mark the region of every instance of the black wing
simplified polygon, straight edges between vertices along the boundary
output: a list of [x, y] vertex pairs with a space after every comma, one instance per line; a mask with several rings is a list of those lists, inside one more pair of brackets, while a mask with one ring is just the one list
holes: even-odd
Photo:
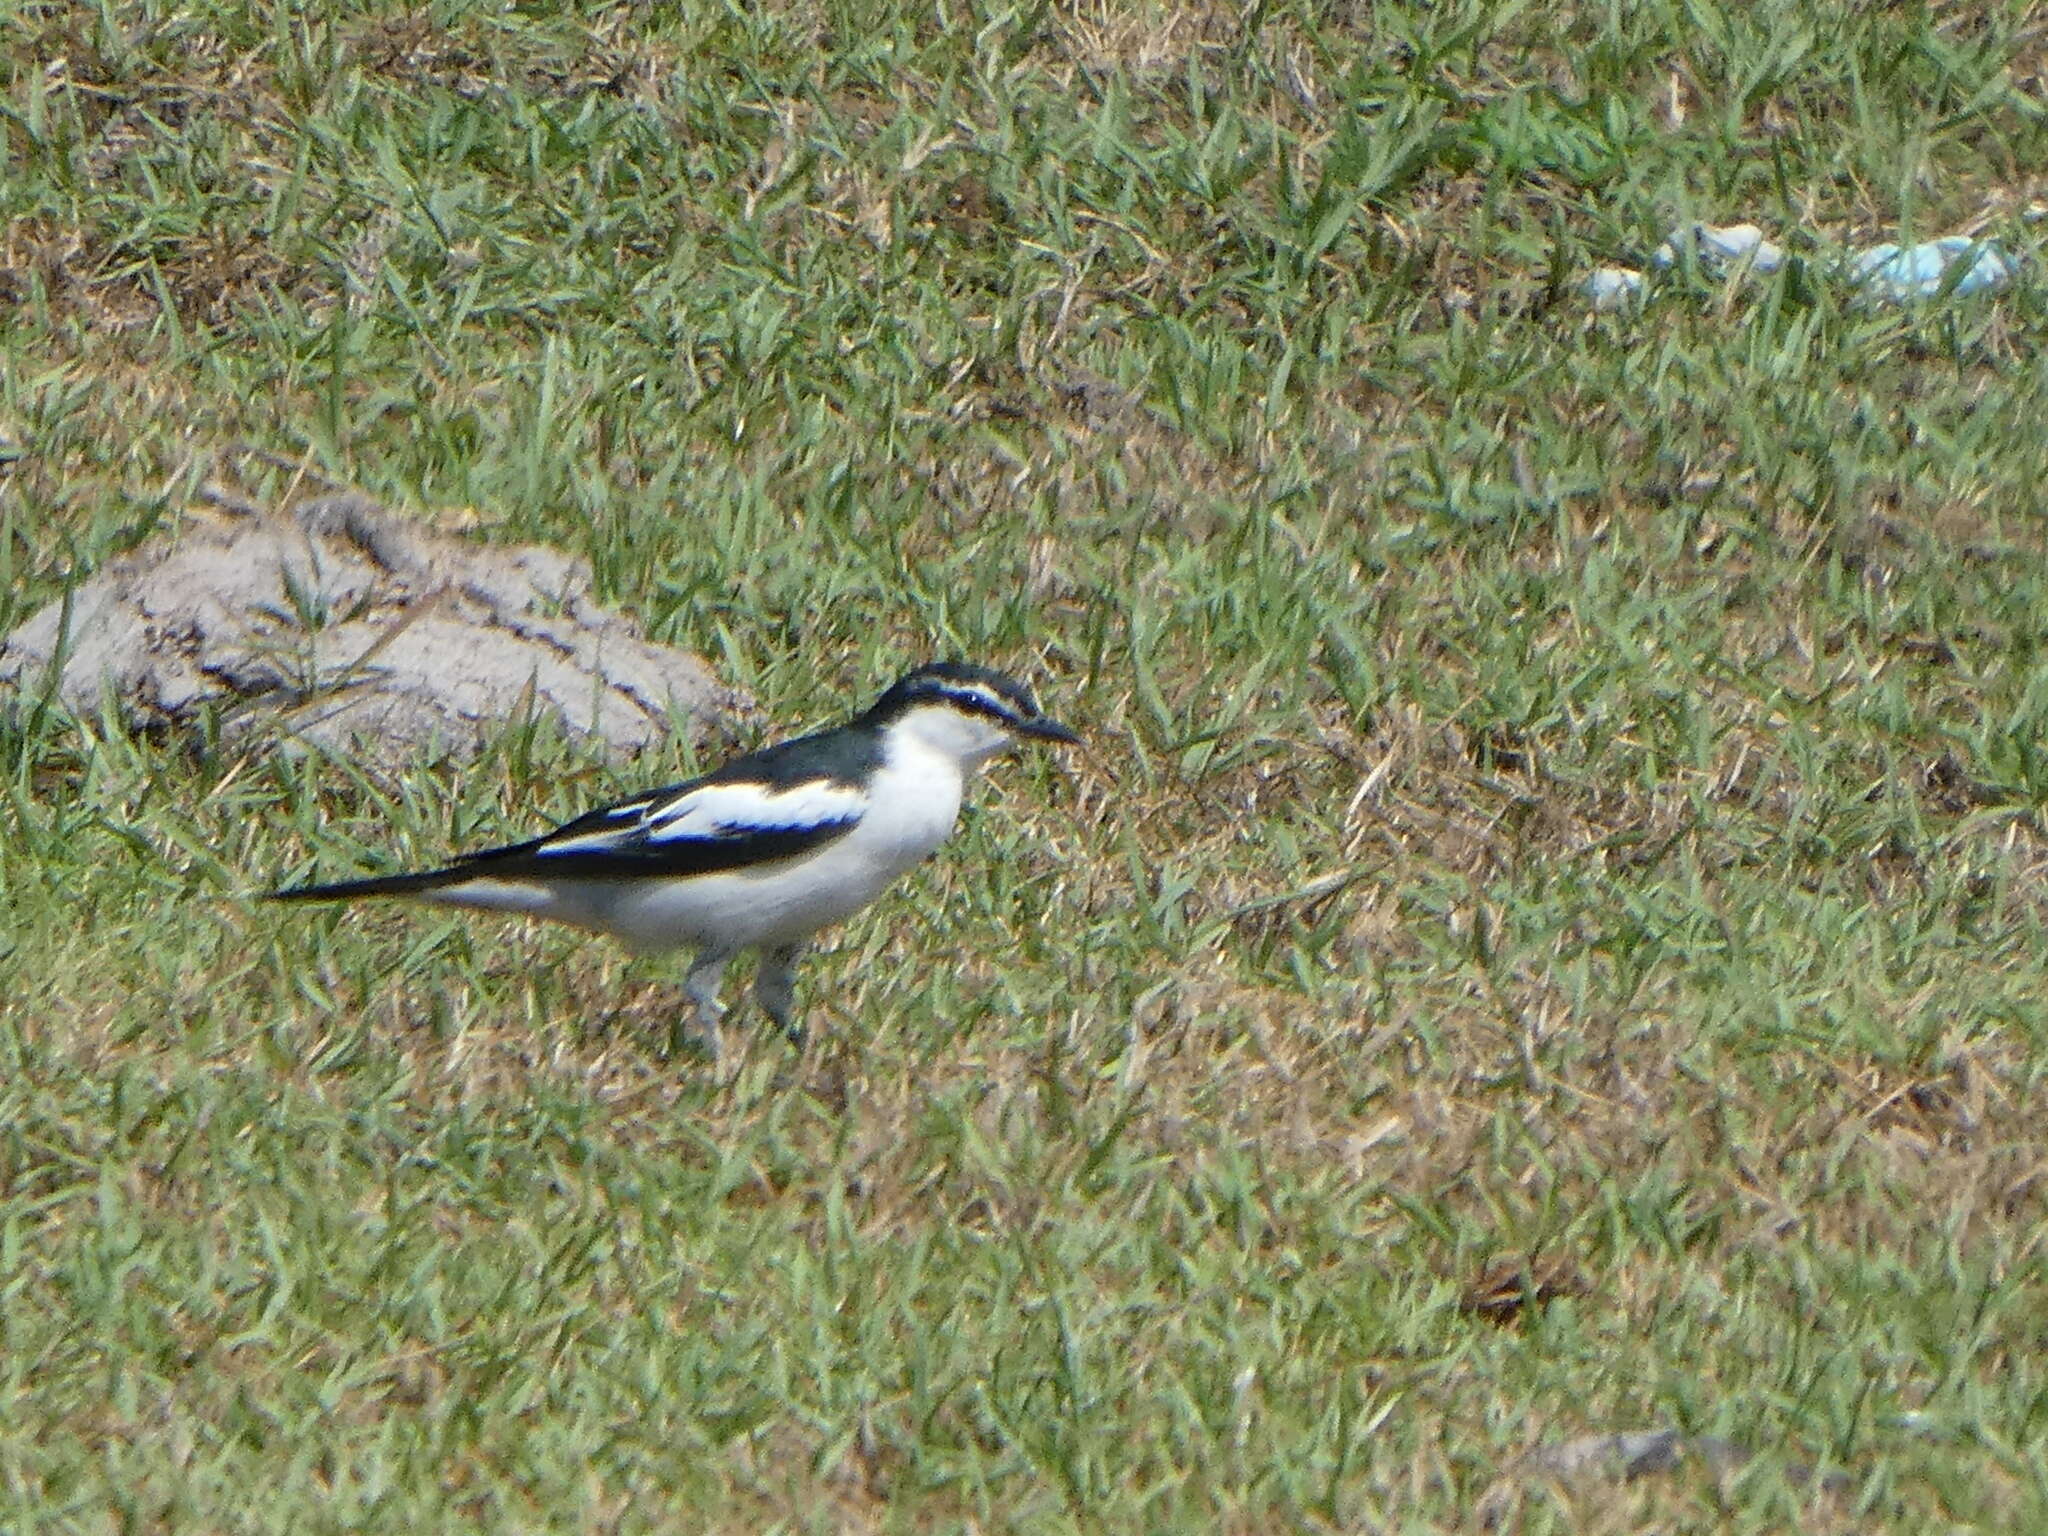
[[311, 900], [358, 896], [423, 894], [476, 879], [512, 880], [682, 878], [775, 863], [805, 854], [845, 836], [867, 810], [866, 777], [880, 758], [879, 741], [858, 730], [844, 729], [782, 743], [731, 761], [707, 776], [658, 789], [583, 814], [539, 838], [467, 854], [444, 869], [289, 889], [272, 893], [274, 899]]

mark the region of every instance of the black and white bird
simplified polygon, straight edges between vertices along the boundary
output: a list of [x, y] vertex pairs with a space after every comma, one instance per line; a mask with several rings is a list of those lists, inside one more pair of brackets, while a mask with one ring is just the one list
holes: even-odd
[[1027, 686], [997, 671], [941, 661], [910, 671], [863, 714], [843, 726], [783, 742], [736, 758], [703, 777], [652, 791], [585, 814], [541, 837], [464, 856], [443, 869], [275, 890], [272, 900], [309, 901], [390, 895], [461, 909], [524, 914], [619, 938], [642, 953], [692, 946], [697, 951], [685, 985], [691, 1013], [676, 1023], [677, 1044], [693, 1037], [714, 1061], [721, 1052], [719, 988], [726, 965], [742, 950], [761, 950], [755, 993], [771, 1019], [795, 1041], [803, 1039], [793, 1011], [795, 963], [813, 934], [852, 915], [936, 849], [954, 828], [967, 773], [1022, 738], [1077, 744], [1077, 733], [1043, 715]]

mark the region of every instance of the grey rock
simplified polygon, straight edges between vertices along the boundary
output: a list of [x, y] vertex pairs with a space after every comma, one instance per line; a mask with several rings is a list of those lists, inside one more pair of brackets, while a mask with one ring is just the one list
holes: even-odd
[[621, 754], [645, 749], [678, 725], [700, 737], [717, 721], [750, 708], [745, 697], [720, 685], [697, 654], [647, 641], [630, 621], [593, 601], [588, 566], [551, 548], [474, 545], [417, 528], [360, 495], [318, 497], [286, 515], [261, 513], [223, 496], [229, 515], [201, 514], [103, 568], [23, 623], [0, 645], [0, 696], [37, 697], [54, 679], [56, 696], [74, 712], [89, 712], [108, 696], [131, 729], [175, 735], [212, 710], [229, 745], [269, 732], [389, 768], [430, 756], [466, 757], [531, 711]]

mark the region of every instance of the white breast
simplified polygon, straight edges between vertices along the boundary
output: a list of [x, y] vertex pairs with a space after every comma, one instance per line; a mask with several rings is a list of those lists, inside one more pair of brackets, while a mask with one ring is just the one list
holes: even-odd
[[965, 779], [960, 761], [953, 753], [930, 745], [913, 734], [898, 732], [886, 737], [884, 765], [871, 785], [867, 811], [844, 843], [858, 845], [868, 857], [889, 869], [889, 880], [923, 860], [948, 837], [955, 827]]

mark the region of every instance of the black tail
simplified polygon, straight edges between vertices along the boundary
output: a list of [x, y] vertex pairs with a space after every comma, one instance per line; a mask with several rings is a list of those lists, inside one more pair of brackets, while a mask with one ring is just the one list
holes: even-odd
[[279, 901], [311, 901], [345, 899], [374, 896], [402, 896], [419, 894], [441, 888], [474, 877], [474, 871], [461, 869], [444, 869], [434, 871], [384, 876], [282, 889], [267, 893], [264, 899]]

